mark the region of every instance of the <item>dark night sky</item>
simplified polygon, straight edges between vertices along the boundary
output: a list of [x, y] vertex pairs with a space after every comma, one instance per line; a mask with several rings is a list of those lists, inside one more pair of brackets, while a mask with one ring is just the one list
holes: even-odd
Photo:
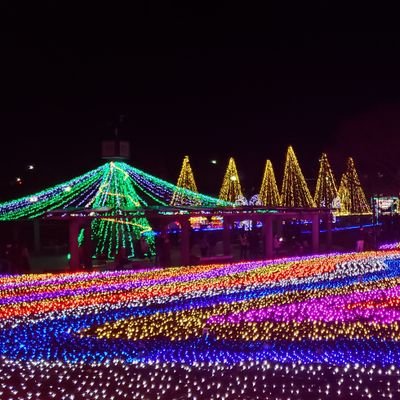
[[[271, 158], [280, 185], [286, 147], [293, 145], [304, 172], [312, 185], [317, 173], [319, 155], [326, 151], [338, 180], [343, 171], [345, 157], [352, 155], [368, 189], [376, 191], [374, 176], [379, 172], [399, 186], [398, 166], [400, 117], [400, 43], [392, 10], [335, 8], [335, 3], [326, 1], [307, 6], [287, 3], [266, 9], [221, 2], [211, 8], [167, 2], [136, 5], [134, 9], [115, 5], [110, 8], [75, 8], [67, 3], [19, 5], [6, 1], [1, 7], [1, 88], [0, 129], [3, 142], [0, 175], [1, 199], [14, 194], [21, 194], [63, 181], [100, 165], [100, 140], [112, 137], [120, 114], [125, 116], [120, 128], [120, 136], [131, 141], [131, 164], [173, 182], [177, 179], [183, 156], [189, 154], [200, 192], [218, 193], [229, 156], [234, 156], [247, 195], [259, 188], [266, 158]], [[17, 176], [24, 177], [24, 184], [17, 188], [9, 183]], [[34, 163], [37, 169], [28, 173], [26, 165]], [[212, 157], [218, 160], [217, 167], [210, 164]]]

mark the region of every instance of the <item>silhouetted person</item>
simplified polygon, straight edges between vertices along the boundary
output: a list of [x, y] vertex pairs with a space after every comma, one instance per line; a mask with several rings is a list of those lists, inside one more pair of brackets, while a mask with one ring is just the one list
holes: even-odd
[[144, 235], [143, 234], [140, 238], [139, 242], [140, 248], [140, 258], [146, 258], [146, 257], [150, 258], [149, 253], [149, 246]]
[[250, 257], [253, 258], [253, 259], [258, 257], [259, 249], [259, 239], [258, 232], [254, 229], [249, 232], [249, 247]]
[[171, 245], [170, 240], [167, 233], [163, 233], [162, 236], [161, 250], [160, 259], [160, 263], [162, 267], [167, 267], [171, 265]]
[[16, 273], [29, 273], [30, 269], [29, 253], [27, 247], [19, 242], [15, 242], [11, 247], [9, 251], [9, 256], [10, 266], [11, 272]]
[[83, 262], [85, 269], [90, 270], [92, 270], [93, 264], [92, 256], [93, 254], [93, 245], [92, 240], [89, 240], [84, 243], [83, 250]]
[[247, 233], [244, 229], [239, 233], [240, 251], [240, 258], [242, 259], [246, 259], [248, 254], [249, 244], [249, 242]]
[[365, 236], [364, 229], [361, 227], [359, 230], [356, 243], [356, 250], [357, 252], [361, 252], [364, 251]]
[[121, 246], [118, 250], [118, 251], [115, 258], [115, 268], [118, 269], [122, 269], [128, 263], [128, 259], [126, 249], [125, 247]]
[[275, 254], [279, 254], [280, 253], [281, 245], [282, 243], [278, 234], [275, 234], [274, 237], [273, 242], [273, 246]]
[[201, 256], [203, 257], [207, 257], [209, 252], [209, 244], [208, 239], [206, 234], [203, 234], [200, 241], [200, 248]]
[[163, 239], [160, 233], [157, 233], [155, 237], [155, 249], [156, 253], [155, 260], [155, 265], [157, 265], [157, 266], [161, 264], [161, 256], [163, 248]]

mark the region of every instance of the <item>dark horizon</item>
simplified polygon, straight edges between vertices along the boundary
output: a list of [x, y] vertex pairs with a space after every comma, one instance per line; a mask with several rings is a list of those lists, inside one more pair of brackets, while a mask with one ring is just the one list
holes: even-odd
[[[111, 20], [117, 11], [98, 8], [99, 22], [87, 10], [64, 10], [61, 17], [56, 7], [44, 6], [20, 11], [17, 6], [7, 5], [4, 11], [10, 22], [3, 28], [2, 105], [0, 112], [0, 127], [4, 144], [0, 173], [2, 196], [26, 194], [69, 179], [101, 164], [101, 140], [113, 138], [121, 114], [125, 117], [119, 128], [120, 136], [131, 142], [131, 165], [176, 184], [183, 156], [189, 154], [199, 191], [217, 195], [229, 157], [234, 157], [247, 195], [259, 189], [266, 159], [271, 159], [280, 187], [287, 146], [292, 145], [304, 174], [311, 183], [316, 179], [320, 154], [326, 152], [338, 182], [344, 170], [347, 157], [352, 156], [367, 192], [400, 191], [400, 170], [397, 161], [400, 125], [400, 65], [398, 36], [392, 32], [370, 32], [364, 27], [346, 24], [339, 31], [335, 13], [326, 21], [314, 21], [304, 7], [295, 8], [298, 14], [287, 15], [284, 9], [273, 9], [266, 15], [259, 10], [220, 6], [210, 9], [191, 6], [136, 6], [133, 20], [129, 24], [119, 10], [116, 31], [108, 23], [102, 32], [100, 20]], [[17, 189], [12, 183], [17, 176], [26, 176], [25, 182]], [[42, 17], [33, 23], [28, 11]], [[326, 14], [328, 5], [320, 5], [316, 8]], [[25, 170], [30, 163], [37, 167], [32, 173]], [[286, 17], [275, 21], [274, 12]], [[210, 159], [218, 159], [217, 167], [210, 164]]]

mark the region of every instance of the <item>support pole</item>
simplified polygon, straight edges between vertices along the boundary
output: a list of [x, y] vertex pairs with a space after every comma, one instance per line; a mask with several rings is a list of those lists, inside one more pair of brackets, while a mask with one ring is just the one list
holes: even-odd
[[332, 215], [333, 214], [329, 213], [326, 220], [327, 232], [327, 250], [330, 251], [332, 247]]
[[190, 261], [190, 223], [188, 218], [185, 218], [180, 221], [181, 225], [181, 265], [189, 265]]
[[264, 235], [264, 239], [265, 257], [268, 259], [273, 258], [273, 230], [272, 217], [268, 215], [266, 215], [263, 220]]
[[73, 271], [79, 270], [80, 266], [79, 248], [78, 241], [78, 237], [79, 233], [82, 223], [80, 219], [71, 219], [69, 223], [69, 239], [70, 261], [70, 269]]
[[40, 236], [40, 223], [39, 219], [35, 219], [33, 222], [34, 241], [34, 253], [36, 254], [40, 254], [41, 245]]
[[318, 253], [319, 251], [319, 214], [317, 213], [312, 215], [312, 249], [313, 253]]
[[275, 218], [276, 232], [279, 238], [280, 237], [281, 237], [283, 232], [283, 228], [282, 223], [283, 220], [282, 217], [278, 217], [276, 218]]
[[229, 255], [231, 254], [230, 237], [230, 223], [229, 219], [225, 216], [224, 215], [223, 226], [223, 247], [224, 255]]

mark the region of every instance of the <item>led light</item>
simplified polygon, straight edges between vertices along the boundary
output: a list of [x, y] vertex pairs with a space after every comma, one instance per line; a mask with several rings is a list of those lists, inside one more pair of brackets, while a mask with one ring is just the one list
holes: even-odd
[[305, 180], [293, 149], [292, 146], [289, 146], [287, 152], [284, 171], [283, 186], [282, 184], [281, 203], [283, 207], [315, 207], [315, 204]]
[[239, 197], [243, 196], [236, 166], [234, 159], [231, 157], [229, 160], [226, 172], [225, 173], [219, 195], [219, 199], [224, 201], [235, 202]]

